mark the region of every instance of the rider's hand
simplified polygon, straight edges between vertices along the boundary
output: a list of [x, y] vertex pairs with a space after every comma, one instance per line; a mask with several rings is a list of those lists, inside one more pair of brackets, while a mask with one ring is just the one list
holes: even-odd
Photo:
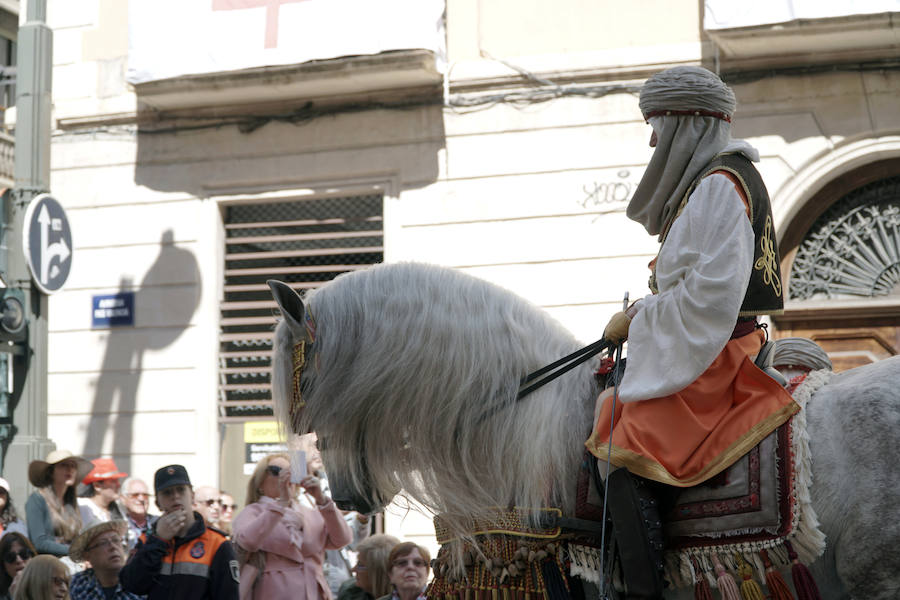
[[627, 339], [629, 327], [632, 319], [627, 315], [625, 311], [621, 311], [613, 315], [608, 323], [604, 331], [603, 336], [605, 339], [615, 344]]
[[621, 311], [613, 315], [606, 327], [602, 337], [615, 344], [627, 339], [630, 325], [632, 319], [640, 309], [640, 300], [633, 302], [625, 311]]

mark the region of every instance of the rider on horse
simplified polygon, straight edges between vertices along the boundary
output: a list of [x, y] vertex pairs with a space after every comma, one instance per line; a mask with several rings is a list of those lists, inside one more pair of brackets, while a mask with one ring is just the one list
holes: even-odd
[[699, 484], [724, 470], [800, 409], [785, 389], [754, 363], [766, 340], [756, 321], [758, 315], [780, 313], [784, 307], [779, 262], [768, 192], [752, 162], [759, 161], [758, 151], [744, 141], [731, 139], [731, 121], [735, 107], [734, 93], [714, 74], [704, 68], [683, 66], [664, 70], [648, 79], [640, 94], [640, 109], [653, 130], [649, 145], [656, 149], [626, 212], [628, 217], [644, 226], [649, 234], [659, 236], [660, 252], [650, 264], [652, 293], [611, 318], [603, 336], [612, 341], [629, 340], [628, 362], [614, 403], [612, 387], [598, 396], [596, 425], [586, 447], [599, 459], [618, 468], [608, 478], [610, 514], [616, 530], [629, 596], [660, 597], [661, 579], [649, 577], [646, 562], [659, 566], [662, 544], [656, 501], [651, 497], [662, 487], [643, 479], [681, 488]]

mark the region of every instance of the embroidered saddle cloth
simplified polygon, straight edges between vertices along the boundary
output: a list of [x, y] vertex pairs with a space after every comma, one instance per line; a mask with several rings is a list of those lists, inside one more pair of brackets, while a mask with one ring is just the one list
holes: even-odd
[[[694, 585], [700, 577], [710, 577], [714, 582], [717, 565], [735, 574], [743, 561], [752, 566], [757, 578], [764, 579], [766, 559], [777, 567], [789, 565], [794, 557], [807, 565], [824, 552], [824, 538], [810, 502], [811, 464], [806, 426], [805, 410], [801, 410], [725, 471], [700, 485], [682, 491], [674, 508], [663, 520], [666, 539], [666, 576], [675, 587]], [[830, 378], [831, 372], [819, 370], [793, 386], [792, 395], [802, 408], [813, 392]]]

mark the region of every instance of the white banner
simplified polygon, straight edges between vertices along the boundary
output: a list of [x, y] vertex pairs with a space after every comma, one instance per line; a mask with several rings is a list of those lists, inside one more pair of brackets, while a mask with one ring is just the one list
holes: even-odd
[[705, 30], [716, 30], [774, 24], [785, 23], [802, 19], [821, 19], [893, 12], [900, 12], [900, 0], [757, 0], [750, 2], [731, 0], [705, 0], [704, 26]]
[[357, 55], [370, 55], [392, 50], [425, 49], [435, 52], [441, 70], [445, 61], [444, 0], [129, 0], [129, 57], [128, 82], [139, 83], [191, 74], [224, 72], [256, 67], [302, 63], [307, 61]]

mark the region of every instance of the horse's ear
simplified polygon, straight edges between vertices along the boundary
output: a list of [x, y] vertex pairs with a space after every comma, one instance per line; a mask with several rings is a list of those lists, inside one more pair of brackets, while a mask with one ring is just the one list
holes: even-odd
[[306, 329], [304, 325], [305, 313], [305, 307], [301, 298], [290, 286], [280, 281], [274, 280], [266, 280], [269, 286], [275, 300], [278, 305], [283, 317], [288, 323], [295, 337], [307, 336]]

